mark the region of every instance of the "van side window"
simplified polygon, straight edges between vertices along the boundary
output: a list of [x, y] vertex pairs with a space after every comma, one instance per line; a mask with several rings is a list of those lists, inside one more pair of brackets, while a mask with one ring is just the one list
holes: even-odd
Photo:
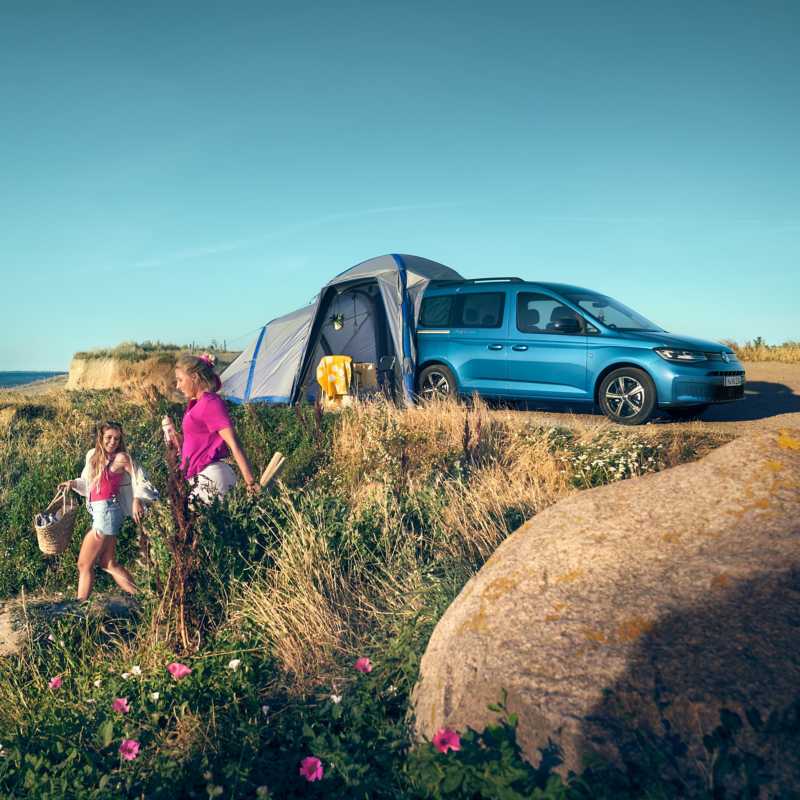
[[431, 328], [449, 328], [450, 324], [450, 317], [453, 295], [431, 297], [423, 299], [419, 317], [419, 323], [422, 327]]
[[572, 309], [564, 305], [560, 301], [553, 297], [539, 293], [529, 292], [520, 292], [517, 296], [517, 327], [519, 331], [526, 333], [548, 333], [564, 335], [554, 328], [556, 320], [564, 318], [577, 319], [583, 328], [583, 318]]
[[506, 296], [506, 292], [486, 292], [488, 293], [465, 294], [457, 295], [453, 310], [452, 325], [458, 327], [481, 328], [500, 328], [503, 322], [503, 316]]

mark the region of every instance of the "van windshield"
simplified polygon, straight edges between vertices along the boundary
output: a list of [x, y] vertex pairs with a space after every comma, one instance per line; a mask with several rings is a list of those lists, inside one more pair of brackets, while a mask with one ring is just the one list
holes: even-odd
[[586, 292], [571, 292], [562, 294], [563, 296], [582, 309], [590, 316], [607, 327], [615, 330], [630, 331], [649, 331], [658, 332], [662, 330], [642, 316], [610, 297]]

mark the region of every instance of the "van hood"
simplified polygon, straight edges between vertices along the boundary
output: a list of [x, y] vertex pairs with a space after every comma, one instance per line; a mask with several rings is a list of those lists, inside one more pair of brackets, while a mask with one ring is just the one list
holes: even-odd
[[658, 332], [636, 331], [638, 332], [619, 331], [618, 335], [623, 339], [650, 342], [656, 347], [662, 346], [675, 347], [706, 352], [733, 352], [730, 348], [717, 342], [662, 331]]

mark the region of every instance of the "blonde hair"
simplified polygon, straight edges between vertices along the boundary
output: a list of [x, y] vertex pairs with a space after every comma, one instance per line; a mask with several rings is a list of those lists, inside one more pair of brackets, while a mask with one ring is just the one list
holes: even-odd
[[115, 453], [126, 452], [124, 436], [121, 423], [106, 421], [98, 426], [94, 453], [90, 459], [89, 468], [89, 481], [91, 489], [99, 490], [103, 472], [106, 466], [106, 452], [103, 446], [103, 437], [105, 432], [110, 429], [119, 431], [120, 439]]
[[[207, 353], [203, 353], [201, 357], [190, 355], [184, 355], [176, 363], [175, 368], [180, 370], [188, 376], [197, 376], [199, 384], [207, 391], [215, 394], [220, 388], [220, 382], [212, 366], [216, 361], [216, 357]], [[208, 358], [208, 362], [204, 360]]]

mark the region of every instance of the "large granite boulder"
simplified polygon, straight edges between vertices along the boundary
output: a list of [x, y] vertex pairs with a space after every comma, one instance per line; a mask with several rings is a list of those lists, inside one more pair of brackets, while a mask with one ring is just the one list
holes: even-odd
[[[594, 752], [618, 762], [637, 758], [630, 727], [634, 725], [671, 757], [687, 784], [702, 779], [709, 760], [701, 739], [720, 723], [719, 711], [726, 707], [742, 716], [753, 706], [766, 718], [771, 709], [787, 709], [800, 691], [800, 431], [786, 430], [747, 435], [721, 448], [697, 463], [583, 492], [544, 511], [512, 534], [462, 591], [437, 626], [421, 663], [421, 681], [414, 693], [415, 733], [432, 737], [438, 728], [481, 730], [498, 717], [486, 708], [507, 689], [509, 710], [519, 713], [518, 741], [528, 762], [538, 767], [545, 754], [559, 753], [561, 774], [580, 771], [583, 757]], [[783, 788], [800, 786], [800, 755], [790, 748], [772, 769]], [[770, 746], [763, 738], [752, 747]]]

